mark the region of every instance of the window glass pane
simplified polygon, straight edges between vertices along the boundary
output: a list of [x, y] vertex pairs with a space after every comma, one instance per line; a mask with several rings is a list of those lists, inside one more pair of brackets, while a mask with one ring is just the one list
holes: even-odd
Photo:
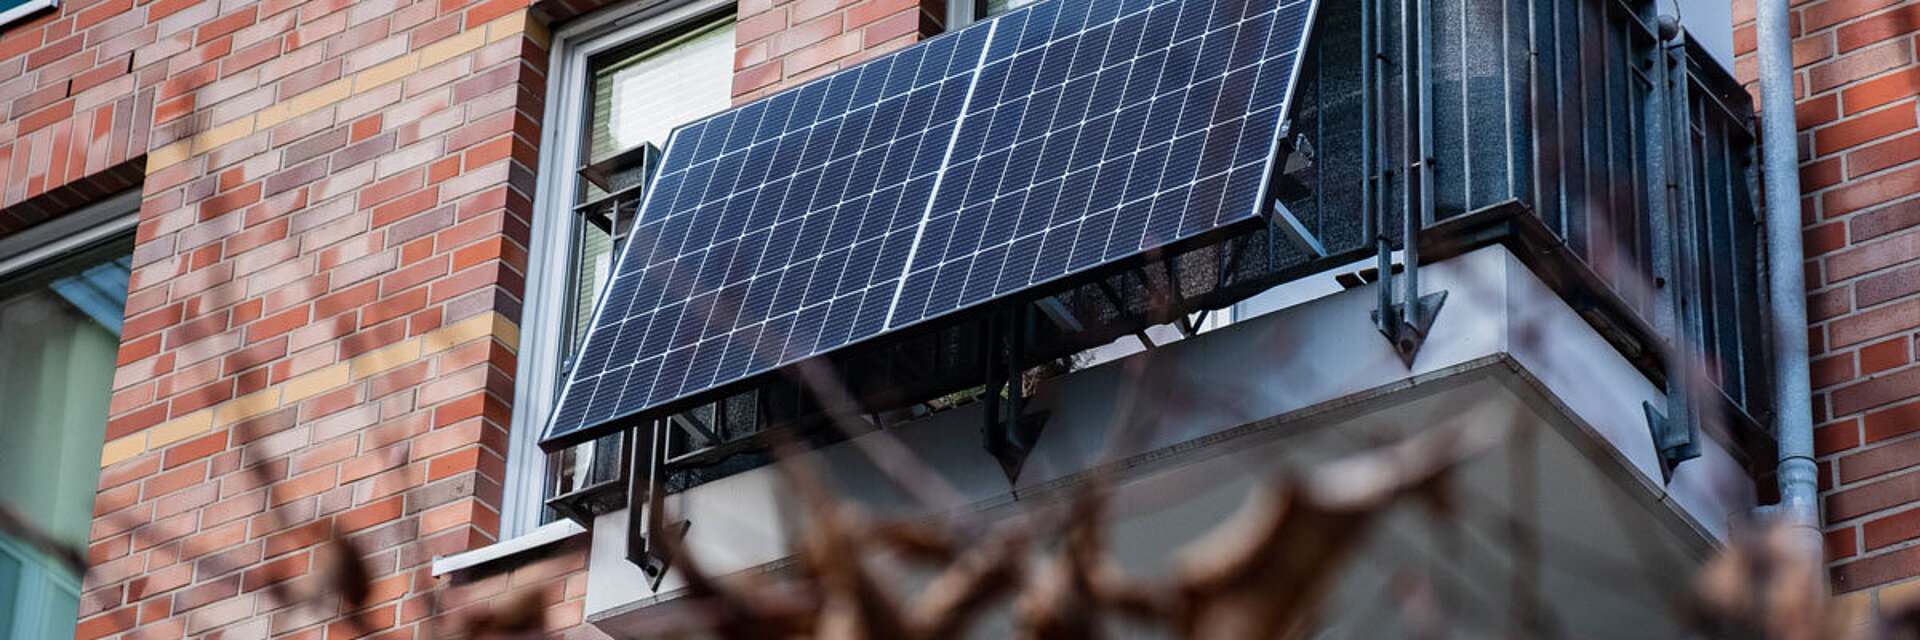
[[569, 355], [579, 347], [591, 322], [591, 313], [599, 292], [612, 270], [613, 254], [613, 241], [609, 234], [590, 224], [580, 224], [574, 254], [576, 258], [574, 267], [579, 276], [572, 284], [570, 325], [567, 333], [569, 340], [563, 351]]
[[[22, 580], [26, 573], [26, 565], [12, 552], [11, 545], [4, 541], [0, 541], [0, 621], [11, 621], [17, 619], [17, 603], [21, 589]], [[0, 625], [0, 638], [10, 637], [10, 628], [5, 625]]]
[[[0, 279], [0, 364], [0, 434], [7, 444], [0, 449], [0, 503], [68, 546], [85, 548], [92, 521], [92, 511], [130, 271], [130, 239], [122, 239], [102, 247], [79, 252], [41, 268]], [[77, 609], [78, 579], [61, 563], [19, 541], [0, 539], [0, 619], [13, 619], [12, 632], [48, 637], [70, 634]]]
[[599, 160], [646, 142], [663, 147], [672, 128], [730, 107], [732, 67], [734, 56], [734, 23], [729, 19], [689, 31], [668, 41], [633, 51], [618, 52], [596, 62], [592, 78], [593, 106], [589, 161]]
[[984, 13], [982, 17], [988, 17], [1014, 10], [1033, 4], [1039, 0], [984, 0]]
[[0, 285], [0, 363], [0, 414], [9, 417], [2, 429], [8, 445], [0, 448], [0, 501], [29, 517], [58, 538], [81, 546], [87, 541], [94, 492], [128, 283], [129, 261], [124, 241], [106, 256], [96, 251]]

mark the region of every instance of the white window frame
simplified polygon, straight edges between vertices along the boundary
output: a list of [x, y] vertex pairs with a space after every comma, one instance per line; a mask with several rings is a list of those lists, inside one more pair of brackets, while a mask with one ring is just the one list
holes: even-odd
[[948, 0], [946, 22], [944, 30], [948, 32], [968, 27], [992, 17], [985, 14], [986, 0]]
[[136, 226], [141, 197], [138, 189], [117, 194], [0, 239], [0, 276], [39, 266], [76, 250], [128, 231]]
[[588, 88], [592, 56], [644, 39], [691, 27], [734, 6], [733, 0], [670, 0], [645, 6], [632, 2], [598, 12], [565, 25], [554, 33], [550, 54], [548, 87], [530, 242], [528, 277], [522, 313], [516, 382], [501, 519], [501, 540], [509, 540], [563, 524], [564, 519], [543, 527], [539, 520], [544, 509], [547, 457], [538, 444], [561, 388], [562, 344], [568, 327], [572, 240], [581, 221], [571, 213], [579, 186], [578, 165], [589, 117]]
[[11, 8], [0, 11], [0, 28], [13, 23], [23, 21], [43, 10], [57, 8], [59, 4], [58, 0], [27, 0]]

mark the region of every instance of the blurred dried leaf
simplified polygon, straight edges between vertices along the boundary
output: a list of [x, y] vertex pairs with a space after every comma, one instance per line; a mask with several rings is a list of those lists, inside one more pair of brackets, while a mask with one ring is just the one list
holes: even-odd
[[545, 637], [545, 615], [547, 595], [542, 589], [523, 589], [509, 596], [505, 601], [470, 618], [465, 625], [466, 636], [475, 640], [537, 640]]
[[1755, 529], [1735, 531], [1729, 545], [1720, 550], [1702, 569], [1690, 598], [1681, 609], [1686, 622], [1697, 632], [1711, 638], [1785, 640], [1804, 640], [1861, 638], [1871, 626], [1855, 624], [1827, 593], [1827, 576], [1819, 550], [1808, 546], [1801, 530], [1778, 523], [1767, 523]]
[[56, 559], [78, 574], [86, 571], [86, 559], [82, 549], [59, 540], [38, 527], [31, 521], [21, 516], [10, 506], [0, 505], [0, 534], [21, 542], [38, 551]]
[[371, 575], [356, 545], [350, 538], [336, 535], [322, 549], [319, 555], [320, 584], [325, 592], [338, 594], [348, 610], [358, 610], [366, 605], [371, 593]]
[[984, 607], [1011, 594], [1018, 585], [1024, 572], [1027, 537], [1022, 527], [1008, 527], [958, 558], [920, 594], [911, 605], [906, 617], [915, 637], [933, 639], [962, 637], [973, 620]]
[[1176, 635], [1189, 639], [1298, 638], [1310, 631], [1313, 614], [1334, 582], [1335, 572], [1358, 548], [1364, 528], [1396, 499], [1409, 494], [1433, 495], [1430, 487], [1458, 463], [1498, 442], [1505, 434], [1504, 427], [1479, 425], [1432, 428], [1392, 445], [1334, 462], [1294, 480], [1280, 479], [1254, 495], [1233, 519], [1182, 550], [1177, 590], [1180, 602], [1173, 624]]

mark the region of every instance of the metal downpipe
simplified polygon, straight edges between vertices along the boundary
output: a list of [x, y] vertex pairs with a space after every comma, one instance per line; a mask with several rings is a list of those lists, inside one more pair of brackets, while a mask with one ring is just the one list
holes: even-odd
[[1792, 52], [1788, 0], [1756, 0], [1757, 40], [1761, 97], [1763, 173], [1768, 254], [1768, 288], [1772, 320], [1770, 327], [1773, 353], [1775, 434], [1778, 444], [1777, 476], [1781, 498], [1777, 514], [1791, 526], [1807, 531], [1803, 540], [1817, 552], [1821, 543], [1816, 464], [1813, 449], [1802, 238]]

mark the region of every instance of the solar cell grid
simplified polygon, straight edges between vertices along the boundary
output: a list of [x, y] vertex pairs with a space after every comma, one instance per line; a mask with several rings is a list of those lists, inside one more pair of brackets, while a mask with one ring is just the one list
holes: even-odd
[[781, 366], [1255, 216], [1314, 0], [1050, 0], [681, 128], [674, 132], [548, 429], [548, 443], [583, 439], [596, 426]]

